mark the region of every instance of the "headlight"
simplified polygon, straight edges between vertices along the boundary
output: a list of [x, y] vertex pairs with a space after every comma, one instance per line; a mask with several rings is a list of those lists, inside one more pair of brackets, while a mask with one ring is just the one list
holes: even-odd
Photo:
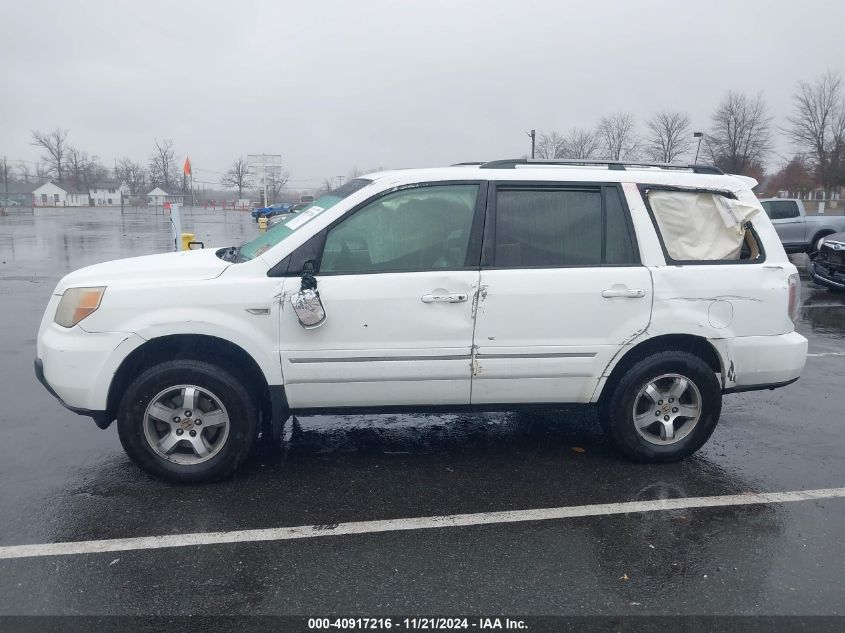
[[66, 328], [71, 328], [98, 309], [106, 287], [80, 287], [66, 289], [58, 305], [54, 319], [55, 323]]

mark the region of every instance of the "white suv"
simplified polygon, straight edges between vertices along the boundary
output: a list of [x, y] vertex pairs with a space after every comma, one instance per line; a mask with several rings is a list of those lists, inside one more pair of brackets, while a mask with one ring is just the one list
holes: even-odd
[[705, 443], [719, 420], [722, 393], [781, 387], [800, 377], [808, 342], [793, 329], [800, 296], [799, 276], [752, 191], [753, 179], [726, 175], [713, 167], [580, 161], [538, 162], [525, 159], [377, 173], [350, 181], [290, 219], [240, 247], [152, 255], [104, 263], [73, 272], [60, 281], [45, 312], [38, 337], [36, 372], [43, 384], [71, 410], [90, 416], [104, 429], [115, 419], [127, 454], [146, 471], [166, 480], [195, 482], [225, 477], [245, 461], [258, 437], [277, 436], [291, 412], [504, 409], [525, 405], [594, 404], [605, 432], [623, 453], [639, 461], [672, 461], [690, 455]]

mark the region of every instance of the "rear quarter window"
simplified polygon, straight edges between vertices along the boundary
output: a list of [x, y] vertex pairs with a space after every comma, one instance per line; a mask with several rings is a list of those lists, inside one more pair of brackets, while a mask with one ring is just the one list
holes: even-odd
[[673, 189], [645, 188], [645, 196], [650, 214], [657, 230], [666, 256], [672, 263], [733, 262], [738, 263], [760, 261], [764, 255], [753, 229], [752, 220], [759, 211], [758, 207], [740, 201], [721, 192], [707, 191], [689, 191]]

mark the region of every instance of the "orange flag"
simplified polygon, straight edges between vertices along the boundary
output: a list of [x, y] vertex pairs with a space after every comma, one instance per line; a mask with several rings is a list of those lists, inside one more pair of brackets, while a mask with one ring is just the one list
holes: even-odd
[[188, 157], [187, 156], [183, 167], [183, 171], [185, 175], [192, 175], [191, 163]]

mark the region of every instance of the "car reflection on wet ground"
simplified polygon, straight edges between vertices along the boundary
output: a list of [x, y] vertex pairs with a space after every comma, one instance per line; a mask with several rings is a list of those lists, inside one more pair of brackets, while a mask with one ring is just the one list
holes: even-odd
[[[61, 407], [34, 379], [32, 367], [37, 326], [55, 282], [72, 269], [109, 259], [169, 250], [167, 218], [144, 210], [21, 210], [0, 219], [0, 298], [2, 302], [0, 408], [0, 546], [307, 525], [777, 491], [845, 487], [845, 438], [842, 434], [845, 366], [845, 296], [815, 287], [803, 273], [803, 256], [794, 257], [804, 276], [804, 305], [796, 328], [810, 340], [808, 364], [800, 381], [783, 389], [726, 396], [720, 426], [697, 456], [675, 465], [637, 465], [622, 459], [603, 437], [591, 410], [464, 415], [301, 416], [287, 441], [265, 448], [237, 478], [209, 486], [172, 486], [148, 479], [125, 458], [113, 428], [104, 432]], [[845, 555], [845, 500], [830, 499], [796, 503], [681, 509], [544, 521], [280, 541], [0, 560], [0, 614], [296, 613], [337, 614], [419, 613], [624, 614], [845, 614], [841, 561]], [[186, 210], [184, 226], [207, 245], [227, 246], [250, 238], [258, 228], [246, 212]]]

